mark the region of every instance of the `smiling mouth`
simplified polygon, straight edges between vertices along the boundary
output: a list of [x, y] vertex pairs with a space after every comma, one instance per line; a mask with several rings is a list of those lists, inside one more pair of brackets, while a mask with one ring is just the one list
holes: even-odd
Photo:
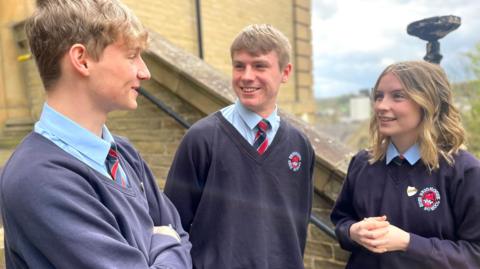
[[253, 87], [240, 87], [241, 91], [245, 93], [251, 93], [256, 91], [260, 89], [261, 88]]
[[384, 122], [391, 122], [396, 120], [396, 118], [394, 117], [388, 117], [380, 116], [379, 115], [378, 120], [383, 123]]

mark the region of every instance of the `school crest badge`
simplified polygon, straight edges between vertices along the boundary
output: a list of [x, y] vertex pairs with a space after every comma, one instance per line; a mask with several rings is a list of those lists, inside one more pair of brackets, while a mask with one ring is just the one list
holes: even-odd
[[295, 172], [299, 170], [301, 166], [301, 155], [297, 152], [293, 152], [289, 155], [288, 160], [288, 165], [291, 170]]
[[427, 187], [420, 192], [417, 199], [418, 199], [418, 203], [419, 207], [424, 209], [426, 211], [432, 211], [436, 209], [439, 206], [441, 198], [439, 193], [438, 190], [432, 187]]

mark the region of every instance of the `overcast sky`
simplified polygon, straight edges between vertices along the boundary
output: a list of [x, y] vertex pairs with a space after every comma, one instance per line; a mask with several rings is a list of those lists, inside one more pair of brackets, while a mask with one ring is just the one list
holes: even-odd
[[312, 0], [312, 23], [314, 62], [314, 91], [317, 98], [341, 95], [372, 87], [381, 71], [389, 64], [398, 61], [423, 59], [426, 52], [426, 42], [416, 37], [408, 35], [406, 31], [407, 25], [411, 22], [435, 16], [453, 15], [461, 17], [462, 24], [459, 28], [440, 40], [440, 51], [443, 56], [441, 64], [446, 70], [449, 77], [452, 81], [461, 81], [467, 79], [465, 52], [472, 50], [475, 45], [480, 42], [480, 0], [328, 0]]

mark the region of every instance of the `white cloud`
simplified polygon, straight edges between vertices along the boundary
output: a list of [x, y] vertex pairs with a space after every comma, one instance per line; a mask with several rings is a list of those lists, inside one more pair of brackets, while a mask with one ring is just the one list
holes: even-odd
[[312, 21], [315, 75], [315, 93], [316, 97], [330, 96], [335, 93], [346, 93], [356, 91], [361, 88], [371, 87], [381, 70], [391, 63], [404, 60], [422, 59], [425, 54], [426, 42], [416, 37], [410, 36], [406, 33], [407, 25], [414, 21], [434, 16], [454, 15], [462, 17], [462, 24], [460, 28], [440, 40], [441, 46], [441, 52], [444, 56], [442, 64], [453, 81], [466, 78], [464, 53], [473, 48], [474, 44], [480, 41], [478, 30], [480, 26], [480, 18], [477, 14], [480, 9], [480, 1], [474, 0], [365, 0], [361, 1], [353, 0], [312, 0]]
[[335, 96], [347, 94], [351, 93], [351, 91], [346, 90], [349, 89], [359, 87], [359, 85], [354, 83], [347, 82], [339, 80], [325, 78], [321, 78], [321, 79], [318, 84], [323, 86], [322, 87], [321, 95], [316, 97], [323, 98]]
[[380, 65], [383, 66], [387, 66], [394, 63], [395, 61], [395, 59], [391, 58], [389, 58], [385, 57], [387, 58], [382, 58], [380, 61]]

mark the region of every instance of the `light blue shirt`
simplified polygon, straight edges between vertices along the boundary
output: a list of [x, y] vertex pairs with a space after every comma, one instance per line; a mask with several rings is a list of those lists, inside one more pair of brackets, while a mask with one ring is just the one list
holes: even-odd
[[111, 178], [105, 163], [106, 157], [114, 140], [111, 134], [105, 125], [102, 128], [102, 135], [103, 139], [97, 136], [70, 119], [56, 111], [45, 102], [39, 121], [35, 124], [34, 131], [48, 139], [65, 151], [78, 159], [90, 167], [99, 172], [107, 177]]
[[[418, 144], [415, 144], [409, 148], [403, 155], [404, 159], [406, 159], [410, 165], [414, 165], [421, 157], [420, 150]], [[400, 155], [400, 154], [393, 143], [391, 142], [390, 142], [387, 149], [386, 156], [386, 163], [387, 165], [396, 157]]]
[[[262, 117], [246, 108], [245, 108], [238, 99], [235, 103], [220, 110], [225, 119], [232, 124], [241, 135], [252, 145], [254, 144], [255, 136], [257, 131], [256, 126], [261, 119], [262, 121]], [[272, 113], [266, 118], [270, 122], [271, 128], [267, 132], [267, 137], [269, 146], [274, 138], [277, 132], [280, 125], [280, 118], [277, 113], [277, 106]]]

